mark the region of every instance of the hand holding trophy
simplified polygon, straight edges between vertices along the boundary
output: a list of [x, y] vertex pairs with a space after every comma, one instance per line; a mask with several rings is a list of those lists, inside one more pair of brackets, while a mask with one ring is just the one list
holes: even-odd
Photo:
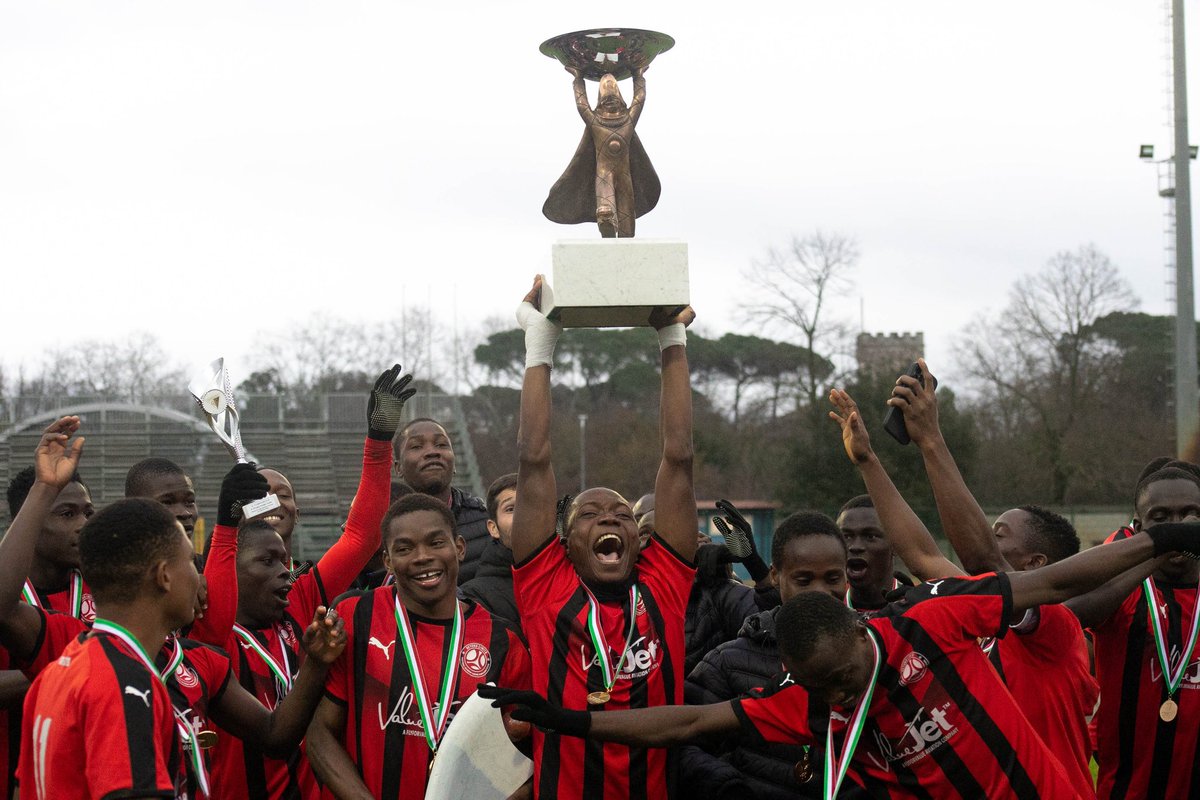
[[[237, 463], [249, 463], [241, 440], [239, 419], [228, 371], [224, 368], [224, 358], [219, 358], [210, 364], [209, 369], [191, 382], [188, 387], [210, 425]], [[280, 503], [276, 495], [267, 493], [266, 497], [240, 505], [241, 518], [246, 519], [260, 515], [279, 507]]]

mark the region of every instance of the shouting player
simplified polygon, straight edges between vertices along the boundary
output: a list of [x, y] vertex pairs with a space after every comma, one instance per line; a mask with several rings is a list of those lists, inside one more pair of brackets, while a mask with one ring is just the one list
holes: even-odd
[[[565, 510], [562, 541], [556, 535], [557, 491], [550, 450], [551, 408], [551, 368], [554, 345], [561, 329], [536, 310], [542, 281], [539, 275], [517, 312], [526, 337], [526, 367], [520, 405], [519, 466], [512, 534], [515, 596], [532, 658], [534, 688], [566, 708], [644, 708], [683, 701], [684, 613], [694, 578], [692, 560], [697, 544], [697, 518], [692, 475], [692, 411], [684, 327], [695, 318], [690, 307], [670, 317], [657, 311], [651, 320], [658, 331], [662, 367], [661, 430], [663, 453], [655, 484], [655, 534], [639, 552], [637, 528], [629, 502], [614, 490], [596, 487], [579, 493]], [[535, 796], [543, 798], [665, 798], [669, 792], [666, 750], [601, 744], [534, 731]]]

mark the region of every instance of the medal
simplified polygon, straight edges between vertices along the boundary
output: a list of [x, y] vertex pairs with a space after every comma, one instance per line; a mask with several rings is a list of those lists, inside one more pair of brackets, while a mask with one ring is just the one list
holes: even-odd
[[812, 758], [811, 749], [806, 747], [804, 754], [799, 762], [794, 765], [793, 772], [795, 780], [799, 783], [804, 784], [809, 782], [813, 777]]
[[834, 800], [848, 770], [849, 765], [866, 723], [867, 714], [880, 673], [881, 653], [874, 630], [868, 628], [868, 639], [872, 646], [874, 661], [871, 677], [848, 722], [841, 757], [836, 756], [833, 735], [834, 713], [831, 708], [827, 731], [824, 770], [824, 800]]
[[199, 748], [204, 749], [209, 749], [216, 745], [218, 738], [217, 732], [210, 730], [196, 731], [194, 739]]
[[438, 745], [448, 724], [452, 704], [457, 691], [462, 640], [463, 617], [461, 607], [456, 600], [452, 627], [449, 633], [449, 652], [443, 665], [440, 691], [437, 697], [437, 706], [432, 705], [429, 688], [418, 657], [415, 638], [406, 610], [402, 607], [397, 593], [394, 599], [394, 610], [398, 634], [402, 646], [422, 724], [423, 732], [431, 752], [436, 753]]
[[629, 604], [630, 624], [624, 647], [615, 666], [611, 662], [607, 643], [600, 620], [599, 603], [590, 589], [584, 583], [583, 587], [588, 597], [589, 607], [586, 627], [602, 673], [603, 690], [591, 692], [587, 697], [588, 705], [603, 705], [609, 701], [616, 679], [624, 664], [637, 629], [636, 617], [639, 594], [636, 582], [629, 589]]
[[1165, 722], [1172, 722], [1178, 714], [1178, 704], [1173, 698], [1178, 690], [1192, 657], [1200, 630], [1200, 604], [1193, 608], [1189, 634], [1181, 652], [1178, 663], [1172, 669], [1169, 657], [1166, 613], [1164, 609], [1165, 601], [1161, 601], [1152, 579], [1148, 577], [1143, 582], [1143, 589], [1148, 607], [1157, 656], [1160, 662], [1167, 698], [1160, 708], [1159, 717]]

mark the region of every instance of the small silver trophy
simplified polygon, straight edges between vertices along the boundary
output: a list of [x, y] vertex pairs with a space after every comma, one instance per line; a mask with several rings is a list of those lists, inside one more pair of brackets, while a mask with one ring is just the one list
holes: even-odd
[[[248, 463], [246, 452], [241, 440], [239, 419], [229, 375], [225, 367], [223, 358], [219, 358], [210, 364], [209, 369], [191, 382], [188, 387], [212, 429], [238, 463]], [[261, 499], [242, 505], [243, 519], [250, 519], [279, 507], [280, 503], [276, 495], [272, 493]]]

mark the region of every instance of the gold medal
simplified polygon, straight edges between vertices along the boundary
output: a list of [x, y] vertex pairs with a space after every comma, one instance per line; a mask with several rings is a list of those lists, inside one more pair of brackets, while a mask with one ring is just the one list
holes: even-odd
[[1161, 705], [1159, 715], [1161, 720], [1168, 723], [1173, 721], [1176, 717], [1178, 713], [1178, 705], [1173, 699], [1169, 698]]
[[800, 761], [794, 765], [794, 776], [797, 782], [802, 784], [807, 783], [812, 780], [813, 776], [811, 750], [806, 748], [805, 752]]
[[606, 704], [611, 698], [610, 693], [606, 691], [596, 691], [588, 694], [587, 697], [587, 703], [590, 705], [597, 706]]
[[218, 738], [217, 732], [210, 730], [203, 730], [195, 732], [195, 743], [202, 749], [209, 749], [216, 745]]

